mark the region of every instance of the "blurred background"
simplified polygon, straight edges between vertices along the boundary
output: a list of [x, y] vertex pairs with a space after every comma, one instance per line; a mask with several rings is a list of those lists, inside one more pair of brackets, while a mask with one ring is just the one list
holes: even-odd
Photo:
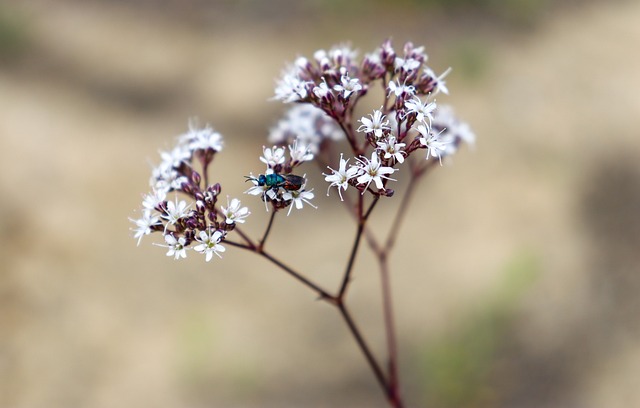
[[[269, 131], [286, 107], [269, 100], [275, 79], [287, 61], [346, 40], [365, 54], [391, 36], [398, 49], [407, 39], [424, 46], [437, 72], [453, 67], [448, 82], [451, 95], [437, 100], [452, 104], [479, 136], [476, 149], [465, 149], [425, 179], [413, 203], [392, 263], [404, 395], [410, 407], [640, 407], [640, 344], [639, 340], [640, 242], [640, 3], [636, 1], [436, 0], [369, 1], [147, 0], [130, 1], [6, 0], [0, 3], [0, 368], [0, 407], [385, 407], [377, 383], [335, 310], [273, 266], [230, 247], [223, 259], [206, 263], [198, 256], [176, 263], [148, 238], [136, 248], [127, 217], [136, 217], [158, 149], [168, 149], [193, 115], [225, 135], [225, 151], [215, 160], [211, 177], [221, 182], [225, 193], [241, 198], [254, 212], [246, 229], [256, 236], [267, 225], [261, 202], [244, 195], [243, 175], [262, 170], [258, 158]], [[319, 209], [281, 218], [274, 229], [271, 249], [327, 288], [337, 288], [354, 228], [334, 196], [325, 199], [323, 179], [311, 175]], [[378, 272], [361, 252], [349, 303], [376, 353], [384, 355]], [[372, 220], [384, 226], [394, 207], [387, 199]]]

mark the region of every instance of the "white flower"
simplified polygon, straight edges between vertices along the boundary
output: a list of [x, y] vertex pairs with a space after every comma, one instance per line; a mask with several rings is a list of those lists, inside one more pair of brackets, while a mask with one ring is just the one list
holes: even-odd
[[328, 56], [326, 50], [321, 49], [314, 52], [314, 58], [319, 65], [321, 66], [325, 65], [329, 65], [329, 61]]
[[176, 240], [174, 236], [168, 233], [165, 237], [165, 241], [167, 245], [165, 247], [170, 248], [166, 254], [168, 256], [174, 256], [174, 259], [177, 260], [181, 258], [186, 258], [186, 240], [183, 236]]
[[293, 144], [288, 146], [290, 151], [290, 155], [293, 162], [301, 162], [313, 160], [314, 156], [311, 152], [309, 147], [303, 143], [299, 143], [299, 139], [294, 139]]
[[250, 210], [246, 207], [241, 207], [241, 201], [235, 198], [229, 202], [229, 198], [227, 196], [227, 207], [221, 207], [221, 213], [226, 217], [225, 224], [242, 223], [246, 221], [243, 219], [250, 215]]
[[432, 122], [433, 118], [433, 113], [436, 109], [436, 105], [435, 101], [431, 102], [423, 102], [420, 98], [416, 96], [413, 100], [406, 101], [404, 104], [408, 111], [408, 113], [415, 113], [417, 121], [425, 124], [428, 122], [424, 119], [428, 119], [429, 125], [430, 126]]
[[152, 189], [162, 191], [166, 193], [170, 191], [173, 182], [178, 176], [178, 172], [169, 164], [163, 162], [156, 167], [152, 168], [152, 174], [149, 183]]
[[471, 145], [475, 145], [475, 135], [468, 124], [459, 120], [456, 116], [451, 106], [447, 105], [441, 105], [435, 113], [434, 118], [433, 126], [441, 130], [445, 133], [456, 138], [456, 142], [461, 141]]
[[268, 211], [268, 207], [267, 202], [270, 200], [274, 201], [278, 200], [278, 194], [273, 188], [266, 185], [261, 186], [258, 184], [258, 180], [254, 178], [250, 178], [254, 185], [243, 193], [258, 196], [262, 196], [262, 200], [264, 201], [265, 205], [265, 210]]
[[401, 70], [407, 72], [415, 70], [420, 66], [421, 62], [418, 60], [411, 58], [404, 59], [396, 57], [394, 61], [394, 67], [396, 72]]
[[284, 71], [280, 80], [278, 80], [275, 90], [275, 94], [274, 99], [280, 100], [285, 103], [289, 103], [301, 100], [307, 97], [306, 82], [299, 78], [299, 68], [292, 65]]
[[221, 151], [223, 147], [223, 143], [222, 136], [218, 133], [209, 128], [205, 128], [197, 132], [194, 137], [188, 146], [193, 150], [204, 150], [211, 149], [217, 152]]
[[411, 85], [401, 84], [398, 82], [390, 81], [388, 85], [389, 92], [388, 95], [389, 97], [393, 93], [397, 98], [404, 94], [409, 95], [415, 95], [415, 88]]
[[375, 137], [378, 138], [382, 137], [384, 130], [390, 130], [389, 124], [388, 120], [384, 121], [385, 117], [380, 110], [374, 110], [374, 113], [369, 115], [371, 119], [364, 117], [362, 117], [359, 121], [363, 124], [356, 130], [360, 132], [364, 131], [366, 133], [374, 133]]
[[348, 160], [344, 160], [341, 153], [339, 168], [337, 171], [329, 167], [328, 168], [334, 173], [329, 175], [323, 173], [325, 176], [325, 181], [331, 183], [327, 190], [327, 197], [329, 194], [329, 189], [334, 186], [337, 188], [342, 202], [343, 198], [341, 193], [341, 189], [346, 191], [348, 187], [348, 181], [357, 176], [360, 170], [355, 166], [351, 166], [348, 170], [346, 167]]
[[176, 197], [175, 201], [167, 201], [166, 214], [162, 214], [161, 217], [167, 220], [168, 225], [174, 225], [180, 218], [184, 217], [187, 213], [188, 206], [186, 201], [182, 200], [178, 203], [178, 198]]
[[394, 136], [390, 136], [386, 141], [377, 142], [378, 149], [385, 153], [384, 156], [385, 159], [389, 159], [393, 157], [396, 162], [403, 163], [404, 161], [404, 156], [405, 152], [401, 149], [407, 144], [403, 143], [396, 143], [396, 139]]
[[451, 71], [450, 67], [441, 74], [441, 75], [436, 77], [434, 71], [429, 68], [425, 68], [424, 71], [425, 74], [430, 77], [436, 82], [435, 89], [435, 93], [441, 92], [448, 95], [449, 93], [448, 89], [444, 80], [444, 79]]
[[296, 139], [308, 146], [310, 151], [315, 154], [319, 151], [319, 145], [324, 139], [339, 140], [344, 138], [344, 133], [338, 126], [335, 121], [320, 109], [310, 104], [294, 104], [286, 114], [270, 132], [269, 137], [269, 142], [275, 144], [282, 145], [293, 142]]
[[164, 151], [160, 151], [162, 162], [159, 167], [164, 168], [178, 168], [184, 162], [188, 161], [191, 157], [191, 153], [185, 146], [181, 145], [176, 145], [170, 152]]
[[285, 159], [285, 148], [281, 147], [274, 146], [273, 148], [268, 148], [263, 146], [263, 156], [260, 157], [260, 160], [264, 163], [270, 168], [280, 164], [284, 163]]
[[188, 132], [180, 136], [180, 143], [187, 146], [191, 151], [211, 149], [218, 152], [222, 150], [223, 144], [222, 136], [216, 132], [208, 125], [203, 128], [199, 128], [197, 121], [194, 117], [189, 120], [189, 128]]
[[157, 208], [159, 204], [166, 200], [166, 191], [162, 189], [160, 190], [152, 189], [152, 193], [145, 195], [142, 203], [144, 208], [148, 210], [153, 210]]
[[420, 125], [417, 129], [421, 136], [419, 140], [422, 145], [426, 147], [427, 151], [426, 159], [429, 159], [429, 157], [437, 157], [442, 165], [442, 155], [446, 152], [448, 143], [447, 141], [443, 140], [424, 125]]
[[208, 231], [200, 231], [198, 236], [195, 240], [201, 243], [193, 248], [195, 251], [206, 255], [206, 262], [209, 262], [212, 258], [214, 254], [221, 258], [220, 252], [225, 252], [226, 248], [218, 243], [223, 239], [223, 233], [217, 229], [215, 232]]
[[356, 93], [362, 89], [362, 85], [360, 84], [358, 79], [356, 78], [351, 79], [348, 74], [341, 77], [341, 84], [338, 84], [333, 87], [334, 91], [343, 92], [343, 96], [346, 100], [352, 93]]
[[349, 44], [339, 44], [333, 46], [329, 51], [329, 57], [337, 63], [344, 65], [348, 64], [357, 57], [357, 51], [352, 49]]
[[370, 161], [366, 156], [361, 159], [357, 159], [360, 164], [359, 168], [364, 173], [357, 177], [357, 182], [360, 184], [367, 184], [363, 192], [368, 188], [370, 183], [373, 181], [378, 189], [383, 189], [384, 187], [382, 179], [395, 180], [385, 176], [387, 174], [391, 174], [397, 170], [392, 168], [393, 167], [382, 166], [376, 151], [373, 151]]
[[136, 223], [136, 228], [131, 230], [135, 231], [134, 238], [137, 238], [137, 244], [139, 247], [142, 237], [151, 233], [151, 227], [159, 223], [160, 221], [157, 215], [152, 214], [151, 210], [144, 210], [142, 218], [136, 220], [129, 218], [130, 221]]
[[307, 191], [303, 189], [299, 190], [287, 190], [281, 197], [286, 201], [291, 200], [293, 201], [290, 205], [287, 215], [289, 215], [294, 205], [295, 205], [296, 209], [303, 209], [303, 203], [306, 203], [312, 207], [317, 209], [309, 200], [313, 199], [314, 195], [311, 190]]
[[323, 82], [321, 83], [317, 86], [313, 88], [313, 93], [320, 99], [326, 98], [330, 93], [331, 95], [331, 90], [326, 83], [326, 82], [323, 77]]

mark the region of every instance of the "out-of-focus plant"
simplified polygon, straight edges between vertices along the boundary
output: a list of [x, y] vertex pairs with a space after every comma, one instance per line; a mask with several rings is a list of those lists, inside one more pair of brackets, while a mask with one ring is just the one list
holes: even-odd
[[[199, 127], [193, 122], [171, 151], [161, 153], [161, 163], [153, 169], [150, 182], [151, 192], [144, 197], [141, 216], [135, 220], [134, 235], [138, 242], [151, 233], [162, 234], [167, 256], [177, 259], [185, 258], [191, 250], [204, 256], [207, 262], [222, 255], [229, 246], [256, 254], [290, 275], [338, 311], [363, 354], [390, 405], [396, 407], [403, 407], [398, 370], [398, 355], [392, 308], [389, 257], [394, 247], [411, 198], [422, 177], [456, 152], [462, 142], [473, 143], [475, 138], [468, 125], [458, 120], [450, 107], [436, 104], [436, 95], [448, 94], [445, 79], [450, 70], [437, 75], [427, 64], [427, 56], [423, 48], [406, 42], [402, 50], [395, 50], [390, 41], [385, 41], [379, 48], [358, 61], [356, 52], [344, 44], [315, 52], [311, 59], [300, 57], [284, 71], [276, 86], [274, 99], [293, 105], [269, 136], [271, 147], [263, 147], [260, 159], [264, 169], [260, 174], [245, 176], [253, 185], [245, 192], [258, 198], [270, 216], [263, 234], [254, 238], [241, 229], [251, 212], [236, 198], [222, 199], [222, 185], [216, 180], [210, 180], [208, 174], [210, 164], [223, 147], [222, 136], [209, 126]], [[314, 195], [300, 169], [313, 160], [319, 165], [328, 184], [327, 195], [334, 186], [337, 191], [333, 196], [351, 214], [355, 224], [355, 236], [348, 248], [343, 275], [335, 290], [321, 287], [268, 249], [267, 243], [278, 214], [315, 206], [312, 202]], [[363, 241], [371, 248], [381, 274], [383, 313], [387, 346], [384, 361], [375, 355], [359, 328], [347, 304], [356, 258]], [[406, 178], [407, 186], [400, 198], [391, 226], [382, 239], [375, 233], [371, 219], [380, 200], [397, 199], [391, 185], [400, 177]], [[376, 110], [361, 118], [355, 118], [354, 110], [372, 88], [378, 86], [384, 92]], [[317, 242], [290, 246], [295, 252], [323, 250]], [[344, 231], [334, 235], [339, 239], [348, 234], [349, 226], [345, 224]]]

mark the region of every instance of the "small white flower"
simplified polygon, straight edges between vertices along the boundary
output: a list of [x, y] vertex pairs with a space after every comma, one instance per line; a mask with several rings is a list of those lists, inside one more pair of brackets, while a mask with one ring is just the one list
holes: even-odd
[[295, 139], [292, 145], [288, 145], [292, 162], [296, 162], [300, 163], [301, 162], [313, 160], [314, 156], [311, 152], [309, 147], [303, 143], [299, 142], [299, 139]]
[[396, 139], [394, 136], [390, 136], [386, 141], [377, 142], [378, 149], [385, 153], [384, 156], [385, 159], [389, 159], [393, 157], [396, 162], [400, 163], [404, 163], [404, 156], [405, 152], [401, 149], [407, 144], [403, 143], [396, 143]]
[[166, 193], [171, 189], [171, 185], [174, 180], [178, 177], [177, 171], [169, 164], [162, 162], [161, 164], [153, 168], [151, 177], [149, 181], [149, 185], [155, 190], [162, 191]]
[[166, 214], [162, 214], [161, 217], [167, 220], [167, 225], [174, 225], [180, 218], [184, 217], [187, 213], [188, 206], [186, 201], [182, 200], [178, 202], [178, 198], [176, 197], [175, 201], [167, 201]]
[[434, 134], [433, 132], [424, 125], [420, 125], [417, 129], [421, 136], [419, 140], [422, 145], [426, 147], [427, 151], [426, 158], [428, 161], [429, 157], [437, 157], [442, 165], [442, 155], [446, 152], [448, 143], [440, 138], [439, 135]]
[[139, 247], [142, 237], [151, 233], [151, 227], [159, 223], [160, 219], [149, 210], [144, 210], [142, 218], [136, 220], [129, 218], [130, 221], [136, 223], [136, 228], [131, 230], [135, 231], [134, 238], [137, 238], [137, 244]]
[[223, 233], [217, 229], [215, 232], [207, 231], [200, 231], [198, 236], [195, 240], [201, 243], [193, 248], [195, 251], [206, 255], [206, 262], [209, 262], [212, 258], [214, 254], [221, 258], [222, 258], [220, 253], [225, 252], [226, 248], [219, 244], [223, 237]]
[[404, 59], [396, 57], [394, 61], [394, 67], [396, 72], [401, 71], [408, 72], [416, 70], [420, 66], [421, 62], [418, 60], [411, 58]]
[[263, 146], [263, 154], [260, 158], [261, 161], [271, 168], [277, 165], [285, 162], [285, 148], [281, 147], [274, 146], [273, 148], [268, 148]]
[[320, 99], [326, 98], [330, 93], [331, 95], [331, 90], [326, 83], [326, 82], [323, 77], [323, 82], [321, 83], [317, 86], [313, 88], [313, 93]]
[[216, 132], [208, 125], [203, 128], [198, 127], [197, 119], [191, 118], [189, 121], [189, 128], [188, 132], [180, 136], [180, 143], [187, 146], [190, 151], [211, 149], [218, 152], [222, 150], [223, 144], [222, 136]]
[[457, 143], [461, 141], [473, 146], [475, 143], [476, 137], [468, 124], [457, 118], [451, 106], [447, 105], [441, 105], [435, 113], [434, 118], [433, 126], [438, 129], [442, 129], [443, 132], [455, 138]]
[[217, 152], [221, 151], [223, 147], [223, 141], [222, 136], [218, 133], [209, 128], [205, 128], [197, 132], [194, 137], [188, 146], [193, 150], [204, 150], [211, 149]]
[[321, 49], [314, 52], [314, 58], [316, 61], [320, 66], [327, 65], [329, 64], [328, 54], [327, 54], [326, 50]]
[[285, 115], [270, 132], [269, 139], [270, 143], [281, 145], [292, 142], [296, 139], [308, 146], [310, 151], [315, 154], [319, 151], [319, 146], [324, 139], [339, 140], [344, 138], [344, 133], [338, 126], [335, 121], [320, 109], [310, 104], [294, 104]]
[[334, 91], [342, 92], [345, 99], [349, 98], [352, 93], [356, 93], [362, 89], [362, 86], [357, 78], [350, 78], [348, 74], [341, 77], [341, 84], [338, 84], [333, 87]]
[[387, 174], [391, 174], [397, 170], [392, 168], [393, 167], [382, 166], [376, 151], [373, 151], [370, 161], [366, 156], [361, 159], [357, 159], [360, 164], [359, 168], [364, 173], [357, 177], [357, 182], [360, 184], [367, 184], [363, 192], [368, 188], [370, 183], [373, 181], [379, 190], [384, 188], [382, 179], [395, 180], [386, 176]]
[[170, 152], [164, 151], [160, 151], [162, 162], [159, 167], [164, 168], [178, 168], [184, 162], [190, 160], [191, 156], [191, 152], [183, 145], [176, 145]]
[[243, 219], [250, 215], [250, 210], [246, 207], [241, 207], [241, 201], [235, 198], [229, 202], [229, 198], [227, 196], [227, 207], [221, 207], [221, 213], [226, 217], [225, 224], [242, 223], [246, 221]]
[[448, 89], [444, 80], [445, 77], [451, 72], [451, 68], [449, 66], [440, 76], [436, 76], [435, 72], [429, 68], [424, 68], [424, 73], [430, 77], [433, 78], [436, 83], [435, 90], [434, 94], [441, 92], [448, 95], [449, 93]]
[[329, 167], [328, 168], [334, 173], [329, 175], [323, 173], [325, 176], [325, 181], [331, 183], [327, 190], [327, 197], [329, 194], [329, 188], [336, 186], [342, 202], [343, 198], [341, 193], [341, 189], [346, 191], [348, 187], [348, 181], [357, 176], [360, 170], [357, 166], [352, 166], [348, 169], [346, 168], [348, 160], [344, 160], [341, 153], [339, 168], [339, 170], [335, 170]]
[[316, 206], [312, 204], [309, 200], [313, 199], [314, 195], [311, 190], [307, 191], [303, 189], [299, 190], [295, 190], [287, 191], [281, 197], [286, 201], [290, 200], [294, 201], [290, 205], [287, 215], [289, 215], [295, 204], [296, 209], [303, 209], [303, 203], [306, 203], [312, 207], [317, 208]]
[[266, 185], [260, 186], [255, 178], [249, 179], [255, 184], [243, 193], [257, 196], [261, 196], [265, 204], [265, 209], [268, 213], [268, 206], [267, 204], [269, 200], [275, 201], [278, 200], [278, 195], [274, 189]]
[[427, 123], [426, 119], [428, 119], [429, 126], [431, 125], [433, 118], [433, 113], [436, 109], [436, 105], [435, 101], [431, 102], [423, 102], [420, 98], [416, 96], [413, 100], [406, 101], [404, 104], [408, 111], [408, 113], [415, 113], [417, 121], [425, 124]]
[[285, 103], [289, 103], [301, 100], [307, 97], [307, 92], [306, 85], [308, 84], [299, 77], [299, 68], [293, 65], [284, 71], [280, 80], [278, 80], [275, 90], [275, 94], [274, 99], [280, 100]]
[[348, 64], [357, 57], [357, 51], [352, 49], [350, 44], [342, 44], [334, 45], [329, 51], [328, 55], [331, 59], [337, 63], [344, 65]]
[[374, 110], [374, 113], [369, 115], [371, 119], [364, 117], [362, 117], [359, 121], [363, 124], [356, 130], [360, 132], [364, 131], [366, 133], [374, 133], [375, 137], [378, 138], [382, 137], [384, 130], [390, 130], [389, 123], [388, 119], [385, 122], [385, 117], [380, 110]]
[[398, 80], [398, 82], [390, 81], [388, 85], [388, 89], [389, 91], [388, 96], [395, 94], [396, 98], [401, 96], [401, 95], [405, 94], [410, 96], [415, 94], [415, 89], [412, 85], [400, 84]]
[[148, 210], [153, 210], [157, 208], [159, 204], [166, 200], [166, 190], [159, 190], [153, 189], [151, 193], [144, 196], [143, 203], [143, 207]]
[[172, 234], [168, 234], [163, 237], [165, 237], [166, 247], [169, 249], [165, 256], [174, 256], [174, 259], [177, 260], [181, 258], [186, 258], [186, 240], [183, 236], [178, 239], [176, 239]]

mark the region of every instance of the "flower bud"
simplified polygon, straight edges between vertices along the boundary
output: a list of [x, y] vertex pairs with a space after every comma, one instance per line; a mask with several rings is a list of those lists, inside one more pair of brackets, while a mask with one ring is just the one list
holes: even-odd
[[192, 175], [191, 173], [191, 178], [192, 182], [196, 185], [199, 185], [201, 181], [201, 177], [199, 173], [195, 171], [193, 171]]

